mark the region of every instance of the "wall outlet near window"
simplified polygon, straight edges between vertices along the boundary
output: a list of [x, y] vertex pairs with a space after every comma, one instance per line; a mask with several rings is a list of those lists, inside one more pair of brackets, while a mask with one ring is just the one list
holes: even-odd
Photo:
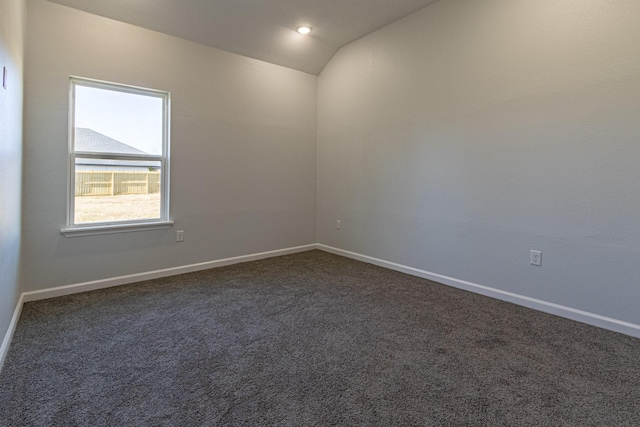
[[341, 220], [336, 220], [336, 229], [339, 230], [341, 229]]
[[176, 241], [179, 242], [183, 242], [184, 240], [184, 230], [177, 230], [176, 233]]
[[530, 264], [532, 265], [541, 266], [541, 251], [534, 250], [530, 250]]

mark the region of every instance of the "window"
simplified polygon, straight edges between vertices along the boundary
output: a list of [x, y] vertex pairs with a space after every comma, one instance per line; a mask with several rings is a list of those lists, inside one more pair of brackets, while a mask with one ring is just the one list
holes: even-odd
[[142, 229], [170, 227], [169, 208], [169, 93], [160, 91], [73, 77], [70, 80], [69, 178], [67, 227], [61, 231], [67, 236], [109, 233]]

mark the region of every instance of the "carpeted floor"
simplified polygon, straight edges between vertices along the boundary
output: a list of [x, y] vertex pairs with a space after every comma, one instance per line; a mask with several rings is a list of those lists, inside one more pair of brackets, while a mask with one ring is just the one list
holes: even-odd
[[313, 251], [26, 304], [0, 379], [0, 426], [331, 426], [335, 425], [390, 426], [640, 426], [640, 340], [318, 251]]

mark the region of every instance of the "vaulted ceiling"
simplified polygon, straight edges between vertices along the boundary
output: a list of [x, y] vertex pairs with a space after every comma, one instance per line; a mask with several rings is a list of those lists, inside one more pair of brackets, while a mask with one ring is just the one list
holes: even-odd
[[[224, 50], [317, 75], [324, 67], [340, 47], [433, 3], [438, 0], [134, 0], [49, 0], [57, 3], [102, 16], [175, 36]], [[312, 34], [304, 36], [297, 33], [296, 29], [303, 24], [313, 28]]]

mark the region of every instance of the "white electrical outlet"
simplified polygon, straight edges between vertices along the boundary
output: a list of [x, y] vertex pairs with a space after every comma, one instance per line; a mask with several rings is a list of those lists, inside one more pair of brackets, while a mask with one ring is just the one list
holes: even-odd
[[340, 220], [336, 220], [336, 229], [339, 230], [341, 229], [341, 222]]
[[534, 250], [530, 250], [530, 264], [532, 265], [541, 266], [541, 251]]
[[184, 240], [184, 230], [177, 230], [176, 233], [176, 241], [179, 242], [183, 242]]

